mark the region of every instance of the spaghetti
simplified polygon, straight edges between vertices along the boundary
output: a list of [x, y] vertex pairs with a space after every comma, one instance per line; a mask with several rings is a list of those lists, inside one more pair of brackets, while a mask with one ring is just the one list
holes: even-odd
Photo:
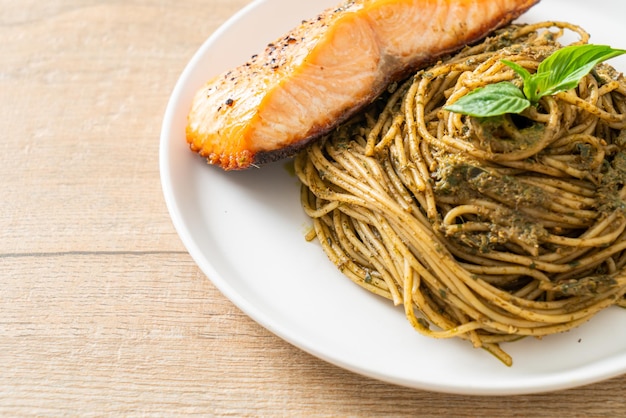
[[480, 44], [472, 46], [394, 86], [368, 109], [298, 155], [294, 164], [302, 186], [301, 201], [306, 214], [313, 219], [314, 229], [307, 239], [317, 238], [329, 258], [345, 275], [364, 288], [403, 306], [408, 321], [419, 333], [436, 338], [460, 337], [491, 352], [509, 366], [513, 360], [499, 345], [526, 336], [540, 336], [571, 330], [612, 304], [626, 307], [626, 98], [626, 80], [608, 65], [600, 64], [573, 90], [542, 98], [538, 106], [519, 114], [481, 120], [442, 109], [478, 87], [502, 81], [516, 81], [516, 73], [500, 61], [505, 58], [533, 72], [542, 60], [560, 47], [559, 40], [573, 33], [580, 45], [589, 41], [586, 31], [569, 23], [545, 22], [537, 24], [508, 26]]

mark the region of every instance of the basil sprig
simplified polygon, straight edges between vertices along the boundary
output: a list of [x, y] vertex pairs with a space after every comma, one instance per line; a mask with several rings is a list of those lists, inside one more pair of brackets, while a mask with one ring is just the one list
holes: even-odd
[[444, 109], [453, 112], [478, 117], [487, 117], [496, 116], [508, 113], [520, 113], [527, 108], [536, 105], [542, 97], [568, 90], [576, 87], [582, 78], [586, 75], [598, 64], [609, 59], [626, 53], [624, 49], [614, 49], [605, 45], [584, 44], [568, 46], [558, 50], [540, 63], [534, 75], [518, 64], [507, 60], [500, 61], [511, 68], [521, 77], [523, 84], [521, 89], [511, 82], [500, 82], [475, 89]]

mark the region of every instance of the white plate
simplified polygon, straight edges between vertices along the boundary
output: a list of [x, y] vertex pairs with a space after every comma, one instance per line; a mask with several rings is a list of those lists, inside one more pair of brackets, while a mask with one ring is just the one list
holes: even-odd
[[[188, 149], [184, 137], [186, 116], [193, 93], [211, 76], [241, 63], [303, 19], [313, 17], [324, 8], [336, 4], [337, 0], [257, 0], [235, 15], [206, 41], [188, 65], [175, 88], [165, 114], [160, 145], [160, 165], [163, 191], [174, 225], [187, 249], [198, 265], [219, 290], [243, 311], [267, 329], [296, 346], [326, 361], [363, 375], [414, 388], [452, 393], [494, 395], [534, 393], [569, 388], [603, 380], [626, 372], [626, 311], [616, 308], [608, 309], [577, 330], [539, 340], [529, 339], [503, 346], [514, 358], [514, 365], [508, 369], [485, 351], [474, 349], [466, 342], [458, 340], [436, 340], [423, 337], [414, 332], [400, 309], [358, 287], [336, 270], [316, 243], [306, 243], [304, 235], [310, 223], [300, 208], [298, 181], [281, 162], [248, 171], [227, 173], [210, 166]], [[623, 24], [626, 6], [621, 0], [544, 0], [523, 17], [523, 21], [564, 20], [583, 25], [592, 35], [592, 42], [626, 48], [626, 34]], [[617, 59], [612, 64], [626, 70], [626, 61]]]

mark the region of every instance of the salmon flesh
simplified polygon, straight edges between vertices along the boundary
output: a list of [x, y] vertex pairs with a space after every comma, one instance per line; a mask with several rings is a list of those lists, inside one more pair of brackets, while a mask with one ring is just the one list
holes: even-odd
[[443, 56], [484, 38], [492, 31], [509, 23], [540, 0], [350, 0], [323, 12], [315, 18], [307, 20], [280, 38], [268, 44], [264, 50], [242, 65], [213, 78], [196, 93], [188, 117], [186, 137], [191, 149], [206, 158], [208, 162], [228, 170], [244, 169], [291, 156], [311, 141], [324, 135], [378, 97], [391, 82], [397, 81]]

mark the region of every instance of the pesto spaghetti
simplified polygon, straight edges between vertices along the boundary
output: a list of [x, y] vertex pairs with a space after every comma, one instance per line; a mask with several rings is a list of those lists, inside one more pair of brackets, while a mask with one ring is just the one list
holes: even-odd
[[626, 307], [626, 81], [610, 65], [598, 64], [572, 89], [545, 96], [520, 113], [483, 118], [464, 115], [447, 110], [450, 105], [480, 87], [505, 81], [520, 85], [519, 76], [504, 60], [534, 73], [544, 59], [562, 47], [558, 40], [575, 33], [575, 44], [588, 44], [588, 35], [581, 28], [566, 23], [546, 22], [538, 24], [509, 26], [492, 37], [414, 75], [403, 84], [396, 85], [362, 113], [298, 155], [294, 166], [302, 184], [301, 204], [315, 226], [308, 239], [317, 238], [329, 258], [348, 277], [366, 289], [403, 306], [408, 321], [419, 333], [436, 338], [460, 337], [493, 353], [509, 366], [513, 360], [499, 345], [526, 336], [540, 336], [571, 330], [612, 304]]

